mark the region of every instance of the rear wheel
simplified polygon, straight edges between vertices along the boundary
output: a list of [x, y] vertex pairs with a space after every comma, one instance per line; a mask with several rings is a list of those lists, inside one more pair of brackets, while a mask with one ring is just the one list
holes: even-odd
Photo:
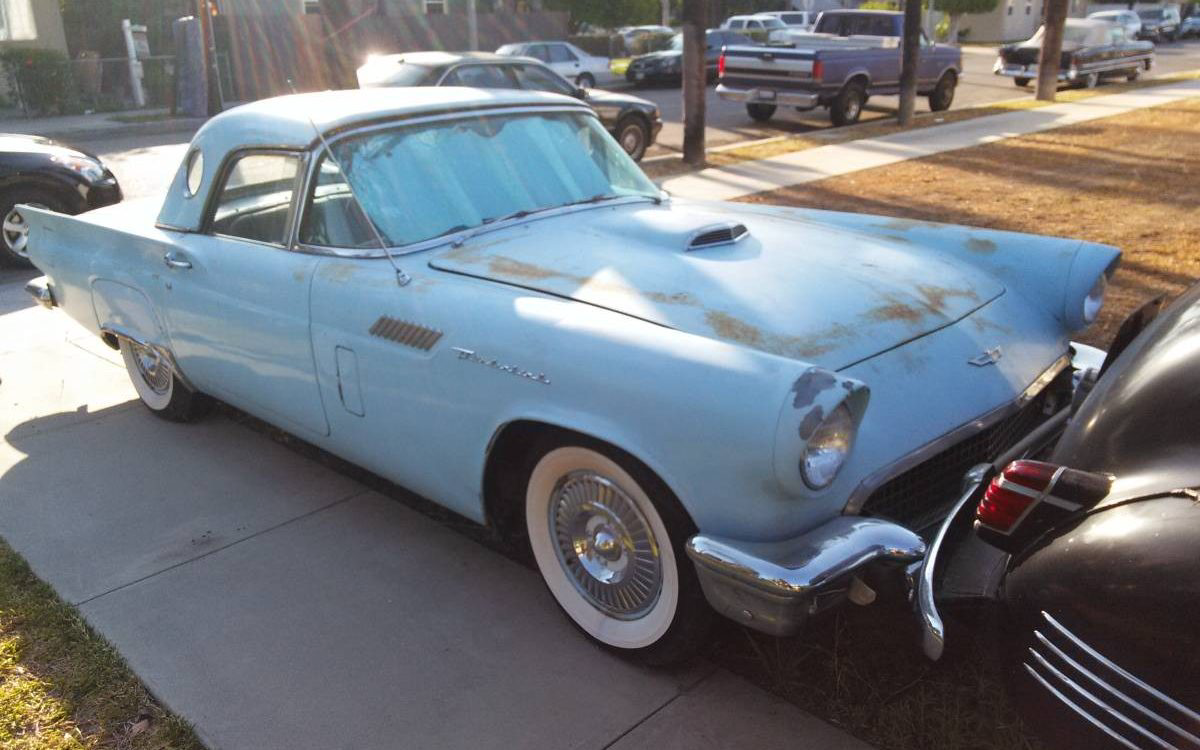
[[55, 196], [45, 191], [36, 189], [18, 189], [5, 194], [0, 200], [0, 217], [3, 217], [0, 241], [0, 266], [21, 267], [31, 267], [28, 254], [29, 227], [23, 212], [17, 206], [21, 204], [61, 212], [67, 212], [66, 206]]
[[547, 440], [535, 451], [525, 486], [526, 528], [533, 556], [549, 591], [575, 626], [600, 645], [650, 664], [674, 663], [690, 657], [702, 643], [712, 617], [695, 572], [683, 549], [694, 527], [670, 490], [646, 468], [626, 454], [580, 436], [565, 435]]
[[619, 121], [617, 129], [617, 140], [625, 152], [636, 161], [641, 161], [649, 144], [649, 132], [647, 126], [637, 116], [629, 116]]
[[1019, 87], [1027, 87], [1032, 79], [1024, 77], [1016, 77], [1013, 79], [1015, 85]]
[[952, 72], [946, 72], [939, 80], [935, 88], [928, 97], [930, 108], [934, 112], [948, 110], [953, 102], [957, 81], [957, 76]]
[[129, 377], [142, 403], [155, 415], [170, 421], [185, 422], [193, 421], [201, 416], [209, 405], [207, 398], [184, 384], [174, 373], [174, 369], [163, 352], [153, 347], [147, 347], [125, 339], [120, 339], [120, 349]]
[[1141, 74], [1141, 66], [1130, 69], [1127, 73], [1126, 76], [1127, 81], [1135, 81], [1139, 79]]
[[577, 85], [582, 88], [587, 89], [594, 87], [596, 82], [594, 77], [589, 73], [582, 73], [577, 77], [576, 82]]
[[1084, 88], [1091, 89], [1095, 88], [1099, 84], [1100, 76], [1096, 71], [1088, 74], [1082, 79], [1082, 85]]
[[839, 126], [852, 124], [858, 121], [867, 98], [864, 84], [860, 81], [851, 81], [845, 85], [830, 105], [830, 116], [833, 124]]
[[771, 104], [753, 103], [747, 103], [746, 110], [751, 119], [757, 122], [765, 122], [771, 119], [777, 109], [776, 105]]

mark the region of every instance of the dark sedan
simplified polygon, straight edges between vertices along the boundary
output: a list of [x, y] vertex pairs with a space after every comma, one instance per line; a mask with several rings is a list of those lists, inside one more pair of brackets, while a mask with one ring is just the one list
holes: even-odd
[[[1066, 84], [1091, 88], [1097, 86], [1102, 78], [1120, 76], [1132, 81], [1138, 78], [1143, 71], [1152, 68], [1154, 57], [1154, 45], [1148, 42], [1129, 39], [1124, 27], [1103, 20], [1070, 18], [1065, 23], [1058, 79]], [[994, 68], [995, 74], [1012, 77], [1017, 86], [1025, 86], [1038, 77], [1038, 62], [1045, 27], [1040, 27], [1030, 40], [1001, 47]]]
[[925, 630], [926, 654], [940, 656], [945, 632], [939, 612], [973, 613], [998, 626], [996, 643], [1009, 670], [1013, 699], [1029, 725], [1053, 747], [1122, 748], [1200, 748], [1200, 642], [1195, 625], [1200, 621], [1200, 431], [1200, 394], [1195, 373], [1200, 372], [1200, 288], [1198, 284], [1159, 315], [1160, 299], [1150, 302], [1125, 322], [1106, 358], [1079, 379], [1073, 406], [1063, 410], [1066, 428], [1052, 448], [1039, 452], [1031, 441], [1032, 459], [981, 467], [968, 479], [960, 504], [934, 539], [920, 575], [916, 596]]
[[1140, 38], [1160, 42], [1165, 40], [1170, 41], [1175, 41], [1179, 38], [1181, 22], [1178, 7], [1162, 7], [1158, 8], [1137, 9], [1137, 12], [1142, 23]]
[[[683, 41], [682, 34], [677, 34], [671, 38], [669, 49], [637, 56], [632, 59], [626, 71], [626, 80], [634, 84], [653, 83], [667, 83], [676, 84], [682, 81], [682, 67]], [[707, 81], [711, 82], [716, 80], [718, 73], [718, 63], [722, 48], [727, 45], [756, 45], [754, 41], [739, 33], [723, 30], [707, 30], [706, 35], [706, 45], [705, 58]]]
[[18, 205], [25, 204], [70, 214], [74, 214], [119, 202], [122, 196], [117, 180], [97, 157], [43, 137], [0, 133], [0, 214], [3, 218], [0, 246], [0, 266], [29, 266], [26, 250], [28, 228]]
[[384, 86], [463, 86], [477, 88], [526, 89], [572, 96], [588, 103], [597, 113], [605, 127], [634, 160], [640, 160], [663, 126], [659, 109], [654, 103], [632, 95], [575, 87], [537, 59], [478, 52], [466, 53], [417, 52], [373, 57], [356, 72], [361, 88]]

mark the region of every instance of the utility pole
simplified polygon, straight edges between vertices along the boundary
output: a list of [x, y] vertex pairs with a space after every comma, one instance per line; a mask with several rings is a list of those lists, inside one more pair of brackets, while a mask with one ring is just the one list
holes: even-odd
[[1038, 62], [1038, 73], [1035, 96], [1037, 100], [1054, 101], [1056, 96], [1061, 59], [1063, 35], [1069, 0], [1046, 0], [1043, 37]]
[[690, 165], [699, 166], [705, 164], [706, 48], [707, 8], [708, 0], [683, 0], [682, 17], [683, 54], [682, 59], [682, 86], [684, 126], [683, 160]]
[[666, 26], [670, 26], [670, 0], [661, 0], [661, 25]]
[[917, 72], [920, 50], [921, 12], [921, 0], [905, 0], [903, 30], [898, 121], [901, 126], [907, 126], [911, 124], [914, 115], [917, 83]]
[[475, 0], [467, 0], [466, 4], [468, 19], [468, 41], [469, 49], [473, 51], [479, 49], [478, 26], [477, 4]]

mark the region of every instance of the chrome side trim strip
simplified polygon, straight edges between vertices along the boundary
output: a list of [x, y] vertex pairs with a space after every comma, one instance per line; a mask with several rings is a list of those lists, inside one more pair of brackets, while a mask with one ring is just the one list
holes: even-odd
[[1042, 644], [1048, 648], [1059, 658], [1098, 686], [1119, 698], [1128, 705], [1165, 727], [1195, 743], [1200, 744], [1199, 738], [1137, 702], [1090, 671], [1055, 645], [1040, 632], [1035, 630], [1034, 635]]
[[[1077, 694], [1116, 720], [1149, 739], [1166, 750], [1174, 750], [1173, 746], [1141, 727], [1135, 722], [1124, 715], [1090, 692], [1086, 690], [1056, 667], [1050, 664], [1048, 660], [1035, 650], [1030, 647], [1029, 652], [1040, 665], [1046, 669]], [[1027, 661], [1024, 666], [1030, 667]]]
[[1080, 716], [1118, 742], [1131, 750], [1142, 750], [1137, 746], [1108, 727], [1077, 704], [1052, 685], [1027, 663], [1022, 664], [1028, 673], [1047, 690]]
[[1132, 683], [1198, 723], [1200, 723], [1200, 715], [1167, 696], [1108, 659], [1077, 637], [1046, 612], [1043, 610], [1042, 614], [1049, 624], [1088, 654]]

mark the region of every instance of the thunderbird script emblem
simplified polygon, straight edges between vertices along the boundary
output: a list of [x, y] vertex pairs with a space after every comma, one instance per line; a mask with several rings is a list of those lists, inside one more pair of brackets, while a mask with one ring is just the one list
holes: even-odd
[[995, 364], [1002, 358], [1003, 354], [1001, 347], [997, 346], [986, 350], [981, 354], [968, 360], [970, 364], [978, 367], [982, 367]]

